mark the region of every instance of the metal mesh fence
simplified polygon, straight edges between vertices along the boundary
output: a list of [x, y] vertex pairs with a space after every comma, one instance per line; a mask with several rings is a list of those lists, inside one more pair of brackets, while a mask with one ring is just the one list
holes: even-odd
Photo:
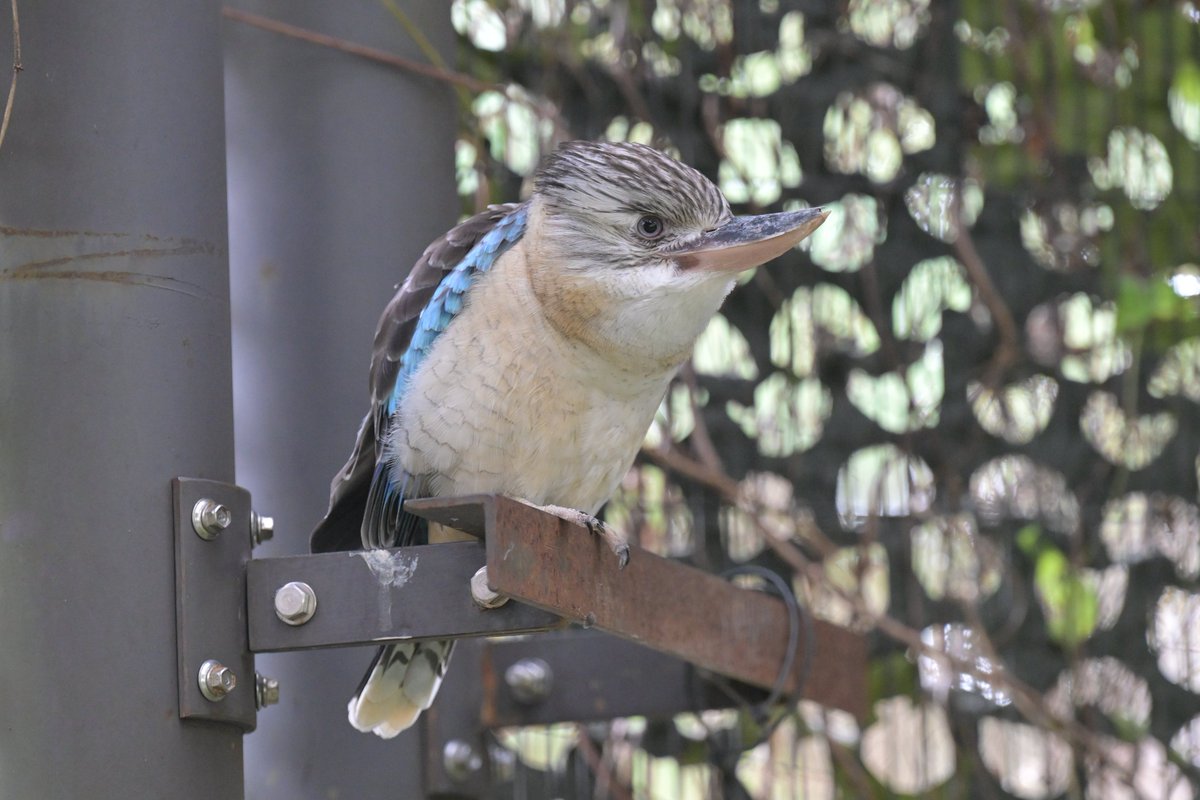
[[517, 196], [541, 153], [571, 136], [639, 140], [667, 147], [717, 181], [736, 208], [773, 210], [820, 204], [834, 213], [809, 244], [743, 281], [674, 384], [640, 458], [605, 515], [645, 547], [714, 571], [749, 563], [786, 575], [809, 613], [871, 634], [870, 716], [862, 721], [809, 704], [793, 706], [767, 729], [746, 710], [503, 733], [496, 742], [512, 773], [495, 791], [503, 797], [1192, 797], [1200, 763], [1200, 593], [1200, 514], [1196, 507], [1200, 444], [1200, 345], [1196, 294], [1200, 289], [1200, 10], [1193, 2], [812, 2], [696, 0], [460, 3], [453, 6], [463, 70], [497, 87], [463, 98], [463, 132], [458, 144], [460, 192], [470, 206]]

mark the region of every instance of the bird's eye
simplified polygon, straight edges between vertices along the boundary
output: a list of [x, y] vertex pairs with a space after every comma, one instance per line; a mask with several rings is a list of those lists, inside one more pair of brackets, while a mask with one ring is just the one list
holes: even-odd
[[665, 226], [662, 219], [655, 215], [645, 215], [638, 220], [636, 226], [636, 231], [639, 236], [648, 240], [656, 240], [662, 237], [665, 232]]

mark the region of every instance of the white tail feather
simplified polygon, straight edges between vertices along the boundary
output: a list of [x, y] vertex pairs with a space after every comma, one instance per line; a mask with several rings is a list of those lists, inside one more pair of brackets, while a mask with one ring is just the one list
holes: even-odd
[[351, 725], [361, 732], [373, 732], [383, 738], [392, 738], [415, 723], [421, 712], [431, 705], [439, 688], [452, 651], [453, 641], [431, 641], [426, 642], [389, 645], [384, 648], [362, 686], [348, 704], [348, 716]]

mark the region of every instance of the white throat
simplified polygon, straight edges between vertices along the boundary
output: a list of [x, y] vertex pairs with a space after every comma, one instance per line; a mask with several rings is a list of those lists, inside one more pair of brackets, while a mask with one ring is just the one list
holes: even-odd
[[569, 340], [582, 343], [616, 367], [649, 377], [673, 373], [689, 355], [694, 343], [735, 283], [733, 274], [682, 270], [666, 260], [635, 266], [614, 266], [595, 255], [595, 244], [586, 234], [557, 227], [556, 220], [547, 220], [539, 203], [534, 202], [526, 235], [530, 287], [550, 325]]

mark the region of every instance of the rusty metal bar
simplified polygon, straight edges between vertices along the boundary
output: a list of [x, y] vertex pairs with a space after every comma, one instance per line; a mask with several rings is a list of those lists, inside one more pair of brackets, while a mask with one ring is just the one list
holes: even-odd
[[[254, 653], [344, 646], [402, 639], [444, 638], [540, 632], [565, 625], [559, 616], [523, 604], [509, 603], [498, 609], [482, 610], [471, 599], [470, 578], [485, 561], [484, 546], [478, 542], [459, 542], [398, 549], [335, 553], [251, 560], [247, 567], [247, 608], [250, 648]], [[316, 598], [316, 612], [304, 624], [286, 624], [275, 612], [275, 593], [290, 581], [308, 584]]]
[[[700, 667], [765, 689], [775, 684], [788, 647], [788, 620], [785, 604], [772, 595], [738, 587], [714, 575], [633, 547], [629, 565], [623, 571], [607, 547], [583, 528], [510, 498], [489, 495], [417, 501], [405, 505], [412, 513], [486, 538], [489, 583], [494, 589], [523, 602], [691, 662]], [[803, 677], [804, 652], [798, 653], [784, 687], [793, 692], [803, 680], [802, 695], [861, 716], [865, 713], [866, 640], [842, 628], [818, 621], [814, 622], [816, 647], [809, 675]]]

